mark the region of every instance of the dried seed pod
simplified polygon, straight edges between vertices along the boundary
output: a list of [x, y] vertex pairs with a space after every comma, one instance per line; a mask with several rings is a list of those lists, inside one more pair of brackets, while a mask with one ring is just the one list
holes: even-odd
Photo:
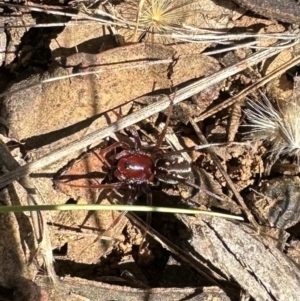
[[249, 108], [244, 111], [250, 123], [244, 126], [250, 127], [250, 131], [246, 133], [246, 138], [250, 140], [265, 140], [270, 142], [272, 146], [270, 151], [273, 156], [278, 157], [281, 155], [286, 155], [291, 156], [296, 155], [300, 155], [300, 101], [293, 97], [282, 109], [276, 110], [265, 94], [263, 96], [262, 102], [255, 102], [251, 100], [248, 101]]

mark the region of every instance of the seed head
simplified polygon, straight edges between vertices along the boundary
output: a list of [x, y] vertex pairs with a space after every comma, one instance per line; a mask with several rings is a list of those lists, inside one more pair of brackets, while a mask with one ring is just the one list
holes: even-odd
[[269, 141], [272, 146], [270, 151], [275, 157], [279, 157], [281, 155], [287, 155], [291, 156], [295, 155], [300, 156], [300, 101], [294, 98], [281, 109], [280, 110], [276, 110], [267, 97], [264, 94], [261, 102], [255, 102], [251, 100], [248, 101], [249, 108], [244, 111], [250, 123], [246, 126], [251, 128], [251, 130], [245, 134], [247, 139], [262, 140]]
[[[127, 3], [127, 7], [131, 7], [133, 8], [123, 15], [129, 19], [134, 20], [138, 15], [138, 29], [151, 34], [152, 41], [155, 34], [162, 34], [173, 33], [181, 29], [183, 24], [192, 11], [189, 5], [195, 1], [193, 0], [143, 0], [141, 3], [141, 0], [132, 0]], [[159, 41], [163, 38], [158, 37]]]
[[141, 26], [147, 27], [149, 31], [154, 33], [158, 32], [158, 33], [167, 31], [171, 31], [179, 27], [184, 21], [187, 16], [187, 10], [184, 9], [187, 4], [183, 4], [177, 3], [181, 1], [161, 0], [149, 0], [144, 2], [145, 3], [141, 13], [140, 22]]

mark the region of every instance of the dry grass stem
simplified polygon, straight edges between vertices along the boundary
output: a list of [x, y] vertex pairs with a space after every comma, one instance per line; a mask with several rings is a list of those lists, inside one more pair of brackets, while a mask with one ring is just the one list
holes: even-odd
[[145, 0], [140, 0], [139, 3], [136, 15], [136, 22], [135, 26], [132, 40], [135, 41], [136, 39], [137, 32], [139, 27], [140, 18], [141, 12], [143, 8]]
[[[92, 25], [96, 23], [96, 21], [78, 20], [76, 21], [63, 22], [53, 23], [41, 23], [37, 24], [33, 23], [25, 23], [25, 22], [21, 25], [10, 25], [10, 28], [25, 28], [23, 27], [30, 28], [39, 28], [58, 27], [67, 27], [78, 26], [76, 27]], [[0, 28], [5, 28], [5, 26], [0, 26]]]
[[201, 54], [209, 56], [222, 53], [239, 49], [244, 48], [256, 48], [256, 46], [255, 45], [259, 42], [257, 41], [253, 41], [251, 42], [244, 43], [238, 44], [236, 44], [232, 46], [230, 46], [220, 49], [208, 51], [206, 51], [203, 53]]
[[[49, 78], [23, 87], [21, 87], [15, 90], [11, 90], [3, 93], [0, 93], [0, 97], [2, 97], [28, 89], [33, 87], [52, 82], [69, 78], [88, 75], [104, 73], [105, 72], [112, 72], [120, 70], [125, 70], [139, 68], [154, 65], [164, 64], [173, 62], [172, 58], [168, 59], [158, 60], [152, 61], [146, 60], [142, 62], [136, 63], [128, 62], [124, 63], [120, 63], [120, 67], [103, 66], [97, 70], [80, 72], [62, 76], [58, 77]], [[279, 44], [275, 47], [272, 47], [276, 52], [265, 57], [265, 59], [279, 52], [280, 50], [292, 47], [299, 41], [295, 41], [290, 44], [284, 44], [286, 45]], [[292, 68], [298, 61], [297, 56], [291, 63], [287, 63]], [[235, 68], [241, 62], [231, 67]], [[226, 72], [226, 68], [221, 71], [221, 73]], [[201, 116], [195, 121], [200, 121]], [[235, 101], [230, 102], [228, 106], [232, 104]], [[238, 72], [245, 69], [243, 68], [236, 72]], [[268, 53], [267, 49], [264, 53]], [[223, 105], [222, 108], [226, 108]], [[247, 62], [247, 58], [245, 61]], [[274, 73], [272, 72], [270, 75]], [[226, 76], [229, 77], [230, 75]], [[199, 92], [194, 92], [197, 93]]]
[[202, 41], [222, 43], [222, 42], [235, 41], [239, 41], [245, 39], [253, 38], [260, 39], [271, 39], [284, 40], [291, 41], [289, 40], [299, 39], [300, 35], [297, 31], [294, 32], [288, 31], [280, 33], [251, 33], [247, 32], [234, 34], [221, 31], [213, 31], [205, 29], [201, 29], [189, 26], [184, 26], [180, 32], [176, 32], [165, 34], [161, 34], [165, 37], [171, 38], [176, 40], [190, 42], [197, 42]]

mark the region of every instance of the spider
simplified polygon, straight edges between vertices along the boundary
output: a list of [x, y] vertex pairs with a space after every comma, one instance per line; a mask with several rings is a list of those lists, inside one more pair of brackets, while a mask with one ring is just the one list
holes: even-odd
[[[71, 186], [95, 189], [118, 189], [127, 187], [129, 191], [128, 199], [123, 203], [132, 204], [140, 190], [147, 196], [147, 205], [152, 205], [152, 193], [149, 184], [155, 181], [164, 182], [168, 184], [174, 184], [183, 183], [203, 191], [209, 195], [222, 200], [222, 199], [213, 193], [202, 189], [197, 185], [189, 181], [192, 174], [192, 169], [190, 163], [181, 156], [181, 153], [188, 151], [197, 150], [210, 146], [223, 145], [225, 143], [219, 143], [207, 145], [201, 145], [192, 147], [177, 151], [161, 150], [162, 143], [166, 134], [172, 111], [173, 103], [171, 99], [171, 103], [164, 128], [159, 136], [156, 144], [151, 152], [142, 150], [142, 146], [141, 139], [138, 133], [132, 126], [128, 128], [134, 139], [134, 147], [124, 142], [116, 142], [101, 151], [101, 156], [96, 156], [110, 168], [110, 174], [116, 181], [105, 184], [79, 185], [63, 182], [63, 183]], [[128, 212], [123, 212], [114, 222], [110, 229]], [[107, 154], [113, 151], [117, 151], [114, 155], [110, 156], [108, 161], [106, 160]], [[118, 113], [114, 113], [119, 117]]]

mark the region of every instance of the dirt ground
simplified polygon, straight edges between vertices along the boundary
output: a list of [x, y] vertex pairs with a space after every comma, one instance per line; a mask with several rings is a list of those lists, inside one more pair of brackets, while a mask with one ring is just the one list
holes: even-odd
[[[0, 242], [0, 300], [253, 300], [296, 300], [300, 294], [299, 161], [300, 146], [299, 81], [298, 77], [300, 6], [291, 0], [279, 7], [271, 1], [244, 1], [192, 0], [99, 1], [95, 3], [48, 0], [50, 1], [0, 2], [0, 95], [1, 99], [0, 122], [1, 155], [0, 198], [2, 208], [14, 205], [58, 205], [55, 211], [0, 213]], [[132, 212], [88, 210], [90, 204], [107, 205], [148, 205], [181, 209], [201, 209], [205, 214], [187, 214], [159, 212]], [[76, 206], [77, 210], [58, 210], [65, 204]], [[135, 180], [133, 174], [144, 175], [148, 172], [147, 180]], [[131, 167], [136, 170], [126, 178], [127, 172]], [[208, 144], [205, 149], [198, 146]]]

